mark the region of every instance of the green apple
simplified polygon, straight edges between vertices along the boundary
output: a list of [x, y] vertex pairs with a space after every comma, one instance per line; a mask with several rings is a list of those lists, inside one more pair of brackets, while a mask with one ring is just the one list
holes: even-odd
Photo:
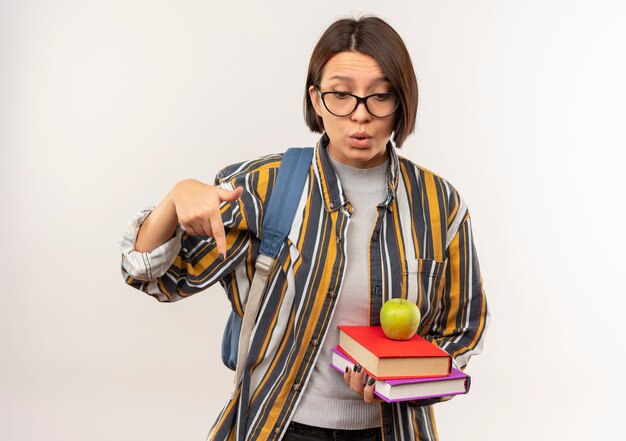
[[380, 320], [382, 329], [384, 333], [388, 338], [396, 340], [409, 340], [416, 332], [420, 322], [421, 316], [419, 309], [415, 303], [405, 299], [393, 298], [385, 302], [380, 311]]

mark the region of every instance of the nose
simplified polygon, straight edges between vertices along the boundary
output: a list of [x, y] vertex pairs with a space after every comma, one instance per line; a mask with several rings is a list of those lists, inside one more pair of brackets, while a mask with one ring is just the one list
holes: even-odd
[[365, 122], [370, 120], [372, 117], [366, 107], [365, 102], [360, 102], [362, 103], [359, 103], [354, 111], [351, 115], [351, 119], [355, 121], [361, 122]]

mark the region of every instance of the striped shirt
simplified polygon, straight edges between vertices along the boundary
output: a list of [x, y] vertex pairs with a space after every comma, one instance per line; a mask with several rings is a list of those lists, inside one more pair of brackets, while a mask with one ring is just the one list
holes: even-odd
[[[242, 381], [219, 415], [208, 435], [208, 440], [279, 440], [284, 434], [311, 374], [324, 340], [330, 329], [329, 324], [341, 292], [347, 261], [347, 237], [352, 207], [331, 165], [326, 148], [328, 138], [323, 136], [317, 146], [291, 230], [279, 253], [278, 261], [268, 278], [267, 288], [252, 335], [248, 360]], [[397, 155], [394, 147], [388, 143], [387, 197], [378, 205], [376, 219], [369, 243], [369, 325], [379, 325], [379, 311], [385, 301], [395, 296], [417, 302], [422, 318], [418, 333], [451, 354], [456, 366], [463, 369], [471, 356], [481, 351], [489, 319], [467, 206], [449, 182]], [[228, 258], [220, 262], [214, 239], [187, 235], [180, 227], [172, 239], [151, 253], [134, 252], [134, 243], [139, 226], [149, 211], [141, 212], [129, 225], [122, 240], [122, 270], [126, 283], [164, 302], [179, 301], [220, 281], [235, 311], [242, 316], [253, 275], [259, 249], [264, 209], [272, 191], [282, 156], [278, 154], [229, 166], [219, 172], [215, 183], [226, 189], [245, 188], [240, 200], [222, 203], [221, 214], [227, 233]], [[418, 402], [379, 403], [383, 440], [437, 440], [432, 406]]]

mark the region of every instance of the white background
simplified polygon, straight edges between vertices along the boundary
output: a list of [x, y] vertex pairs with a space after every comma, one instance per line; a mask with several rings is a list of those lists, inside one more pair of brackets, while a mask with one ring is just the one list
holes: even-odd
[[626, 93], [626, 13], [621, 1], [401, 1], [231, 2], [189, 1], [0, 1], [0, 235], [2, 247], [0, 289], [0, 440], [202, 440], [229, 394], [232, 376], [219, 360], [219, 345], [229, 306], [219, 286], [177, 304], [161, 304], [124, 284], [119, 272], [119, 236], [129, 217], [144, 205], [158, 203], [176, 181], [190, 176], [211, 182], [217, 170], [226, 164], [315, 142], [318, 136], [308, 132], [301, 116], [307, 60], [318, 37], [333, 20], [348, 15], [377, 13], [398, 30], [411, 52], [420, 85], [418, 128], [400, 153], [449, 179], [459, 190], [472, 210], [476, 242], [493, 319], [483, 354], [473, 359], [467, 369], [473, 378], [471, 393], [435, 407], [441, 440], [626, 440], [623, 426], [625, 269], [623, 148]]

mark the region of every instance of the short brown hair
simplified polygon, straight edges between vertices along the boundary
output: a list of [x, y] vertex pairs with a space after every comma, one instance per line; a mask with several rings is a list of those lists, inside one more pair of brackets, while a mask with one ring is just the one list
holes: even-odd
[[418, 92], [417, 81], [409, 53], [403, 41], [397, 32], [388, 24], [380, 18], [373, 16], [365, 16], [357, 19], [351, 18], [341, 19], [331, 24], [319, 40], [312, 53], [308, 70], [305, 90], [304, 105], [304, 115], [306, 123], [311, 131], [320, 133], [324, 131], [323, 121], [315, 112], [308, 90], [311, 85], [319, 86], [325, 64], [337, 53], [347, 51], [357, 51], [370, 56], [375, 59], [390, 82], [399, 99], [399, 105], [395, 115], [394, 135], [393, 139], [397, 147], [401, 147], [408, 135], [414, 131], [418, 101]]

